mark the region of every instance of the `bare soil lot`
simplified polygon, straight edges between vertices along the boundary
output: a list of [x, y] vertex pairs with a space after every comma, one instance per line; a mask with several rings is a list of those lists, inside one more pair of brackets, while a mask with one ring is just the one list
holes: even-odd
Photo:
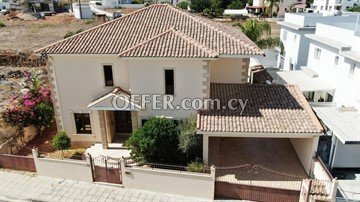
[[63, 13], [52, 16], [46, 16], [46, 19], [42, 20], [22, 20], [18, 18], [10, 19], [6, 16], [0, 16], [0, 20], [6, 25], [0, 28], [0, 50], [8, 50], [8, 49], [20, 51], [32, 51], [57, 41], [63, 39], [65, 35], [69, 32], [74, 32], [80, 29], [86, 30], [99, 24], [98, 22], [92, 19], [88, 20], [79, 20], [74, 18], [71, 14], [66, 13]]

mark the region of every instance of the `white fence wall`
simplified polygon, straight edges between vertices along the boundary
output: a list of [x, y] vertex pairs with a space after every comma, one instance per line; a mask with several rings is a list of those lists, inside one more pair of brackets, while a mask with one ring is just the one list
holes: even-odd
[[186, 172], [182, 171], [177, 171], [157, 169], [136, 167], [122, 167], [122, 174], [123, 186], [127, 188], [139, 189], [157, 192], [161, 192], [165, 193], [181, 195], [212, 200], [214, 199], [215, 181], [215, 169], [212, 170], [211, 174]]
[[92, 173], [90, 165], [85, 161], [79, 160], [63, 160], [57, 159], [41, 158], [37, 157], [36, 153], [33, 149], [33, 154], [37, 173], [40, 175], [50, 177], [73, 180], [89, 182], [93, 182]]

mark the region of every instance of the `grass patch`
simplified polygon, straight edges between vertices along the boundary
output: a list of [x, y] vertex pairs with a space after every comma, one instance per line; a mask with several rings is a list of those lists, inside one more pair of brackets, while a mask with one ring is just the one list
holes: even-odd
[[93, 19], [88, 19], [84, 21], [84, 24], [88, 24], [86, 25], [94, 23], [95, 20]]
[[5, 27], [5, 25], [1, 20], [0, 22], [0, 28], [3, 27]]

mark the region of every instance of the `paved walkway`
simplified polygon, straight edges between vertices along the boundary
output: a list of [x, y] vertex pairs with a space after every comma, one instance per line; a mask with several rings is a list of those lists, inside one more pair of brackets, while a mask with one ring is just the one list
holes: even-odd
[[74, 201], [201, 201], [201, 199], [183, 197], [181, 196], [164, 194], [130, 189], [122, 188], [123, 187], [92, 183], [80, 182], [68, 180], [39, 176], [33, 173], [26, 172], [12, 171], [0, 169], [0, 201], [65, 201], [69, 202]]

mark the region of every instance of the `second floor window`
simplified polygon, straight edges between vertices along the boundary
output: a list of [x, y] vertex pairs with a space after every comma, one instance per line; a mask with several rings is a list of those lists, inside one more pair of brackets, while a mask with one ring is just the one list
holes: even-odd
[[286, 41], [287, 39], [287, 31], [284, 31], [283, 34], [283, 40]]
[[174, 93], [174, 70], [172, 69], [165, 69], [165, 94], [169, 95], [173, 95]]
[[103, 65], [104, 76], [105, 82], [105, 86], [114, 86], [113, 75], [112, 69], [112, 65]]
[[339, 56], [335, 56], [334, 65], [338, 65], [339, 60]]
[[355, 71], [356, 65], [356, 63], [354, 63], [350, 68], [349, 72], [349, 76], [353, 76]]
[[320, 60], [321, 54], [321, 49], [317, 48], [315, 48], [314, 54], [314, 58], [318, 60]]
[[76, 128], [76, 133], [79, 134], [91, 134], [92, 132], [91, 127], [90, 114], [88, 113], [74, 113], [75, 122]]

